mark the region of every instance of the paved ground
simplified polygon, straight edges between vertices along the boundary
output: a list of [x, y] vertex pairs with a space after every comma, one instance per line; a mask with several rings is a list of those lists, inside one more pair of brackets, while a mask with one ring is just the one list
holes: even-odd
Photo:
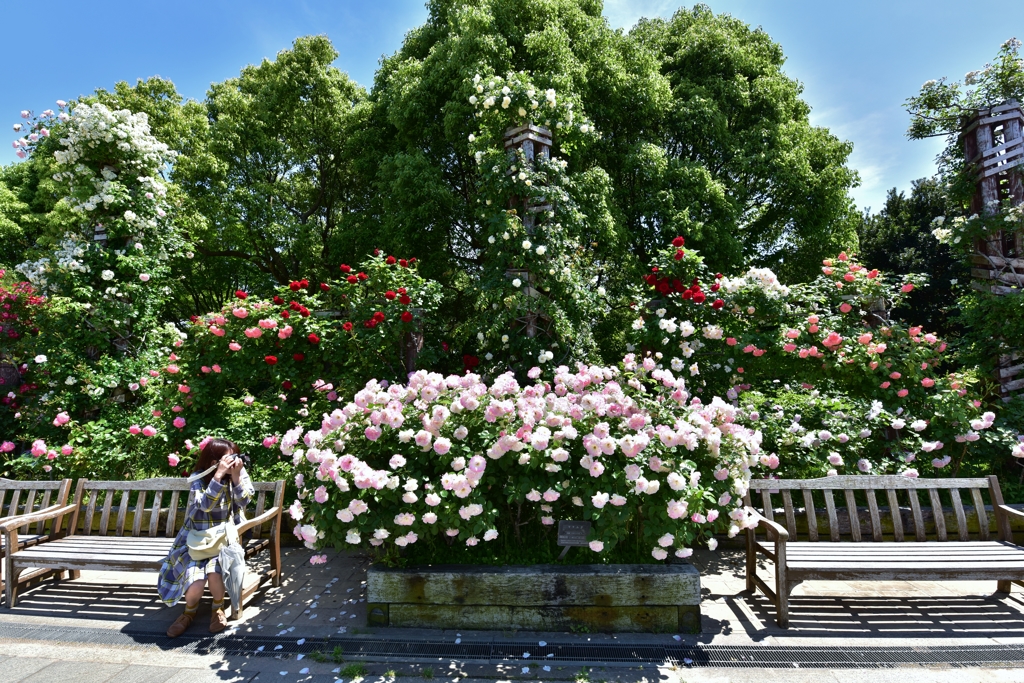
[[[811, 646], [827, 651], [854, 646], [904, 646], [922, 648], [1024, 645], [1024, 593], [994, 596], [995, 582], [805, 582], [793, 592], [790, 629], [779, 629], [774, 622], [774, 609], [764, 596], [745, 594], [742, 551], [699, 552], [693, 559], [703, 575], [703, 633], [698, 636], [554, 633], [442, 631], [367, 628], [364, 591], [366, 558], [335, 553], [323, 567], [310, 567], [308, 550], [286, 550], [283, 587], [269, 590], [248, 606], [232, 633], [263, 643], [263, 652], [206, 650], [193, 639], [187, 649], [135, 638], [138, 634], [163, 632], [182, 608], [165, 608], [155, 600], [155, 575], [83, 572], [80, 580], [45, 584], [26, 592], [15, 610], [0, 608], [0, 683], [11, 681], [173, 681], [347, 681], [393, 679], [463, 681], [489, 680], [658, 681], [900, 681], [1024, 681], [1024, 669], [900, 666], [890, 669], [734, 669], [687, 666], [605, 664], [592, 667], [525, 660], [469, 664], [448, 659], [405, 661], [355, 661], [350, 657], [333, 662], [333, 653], [296, 653], [297, 642], [329, 637], [443, 643], [519, 643], [534, 640], [561, 644], [600, 645]], [[206, 634], [209, 604], [207, 599], [189, 636]]]

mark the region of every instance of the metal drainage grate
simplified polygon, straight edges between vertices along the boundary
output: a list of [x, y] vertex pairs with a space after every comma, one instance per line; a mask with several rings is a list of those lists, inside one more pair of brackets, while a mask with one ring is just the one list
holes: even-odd
[[388, 660], [397, 659], [440, 659], [482, 663], [525, 662], [570, 662], [576, 664], [620, 663], [625, 664], [674, 664], [686, 667], [733, 668], [893, 668], [905, 665], [942, 665], [951, 667], [1024, 666], [1024, 646], [1006, 645], [889, 647], [717, 646], [713, 645], [673, 646], [613, 644], [551, 644], [541, 647], [535, 642], [463, 643], [334, 637], [306, 637], [300, 646], [297, 639], [249, 634], [223, 634], [215, 636], [183, 636], [173, 640], [160, 633], [67, 627], [24, 626], [0, 624], [0, 639], [57, 643], [105, 645], [133, 648], [157, 648], [187, 653], [258, 657], [305, 655], [321, 652], [328, 656], [340, 647], [346, 659]]

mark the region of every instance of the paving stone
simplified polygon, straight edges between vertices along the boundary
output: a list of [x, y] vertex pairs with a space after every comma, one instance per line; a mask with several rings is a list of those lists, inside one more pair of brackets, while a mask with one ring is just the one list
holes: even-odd
[[138, 665], [129, 665], [109, 679], [107, 683], [164, 683], [183, 673], [181, 668]]
[[37, 670], [33, 673], [20, 679], [20, 683], [54, 683], [62, 681], [74, 681], [74, 683], [105, 683], [118, 673], [126, 668], [124, 665], [92, 662], [64, 661], [57, 661]]
[[7, 657], [2, 661], [4, 680], [13, 682], [20, 681], [33, 674], [37, 671], [55, 662], [55, 660], [42, 658], [18, 657]]

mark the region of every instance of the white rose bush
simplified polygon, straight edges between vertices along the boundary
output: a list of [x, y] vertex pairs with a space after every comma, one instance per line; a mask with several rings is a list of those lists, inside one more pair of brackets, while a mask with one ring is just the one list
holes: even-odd
[[588, 547], [578, 551], [586, 561], [686, 558], [697, 543], [717, 547], [716, 535], [734, 536], [752, 523], [741, 505], [753, 469], [766, 461], [760, 449], [760, 433], [739, 424], [740, 410], [718, 398], [703, 401], [689, 393], [685, 378], [629, 355], [620, 367], [587, 366], [553, 368], [545, 380], [538, 367], [529, 371], [530, 382], [521, 386], [510, 372], [488, 383], [473, 373], [446, 376], [419, 370], [403, 385], [371, 381], [345, 405], [323, 415], [318, 427], [297, 426], [282, 437], [281, 452], [292, 457], [298, 496], [287, 512], [296, 523], [295, 534], [309, 546], [372, 547], [385, 562], [396, 562], [401, 552], [437, 562], [486, 558], [516, 563], [552, 560], [557, 553], [555, 529], [559, 520], [587, 520], [593, 524]]

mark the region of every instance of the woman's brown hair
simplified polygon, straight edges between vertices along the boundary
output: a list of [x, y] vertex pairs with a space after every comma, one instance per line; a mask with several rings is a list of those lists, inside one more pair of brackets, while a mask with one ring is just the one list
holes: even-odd
[[[239, 454], [240, 450], [234, 442], [225, 439], [215, 438], [208, 441], [201, 450], [195, 467], [193, 473], [203, 472], [216, 463], [225, 455], [230, 454]], [[208, 485], [214, 476], [214, 471], [203, 477], [203, 482]]]

